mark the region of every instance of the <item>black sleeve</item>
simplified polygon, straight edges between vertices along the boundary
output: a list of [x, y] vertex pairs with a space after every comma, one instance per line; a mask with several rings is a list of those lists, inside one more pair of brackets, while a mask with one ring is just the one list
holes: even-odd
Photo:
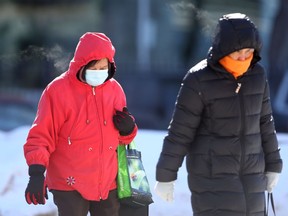
[[184, 79], [178, 94], [172, 119], [168, 128], [168, 133], [164, 140], [163, 144], [162, 151], [159, 158], [156, 169], [156, 180], [164, 182], [172, 181], [177, 179], [177, 173], [179, 168], [182, 164], [185, 156], [188, 152], [189, 148], [193, 141], [198, 127], [201, 120], [202, 111], [204, 106], [202, 99], [201, 93], [197, 79], [195, 74], [188, 72]]
[[274, 124], [274, 120], [272, 115], [272, 111], [269, 93], [269, 88], [267, 80], [266, 82], [265, 89], [262, 106], [260, 124], [262, 143], [263, 149], [265, 156], [265, 171], [276, 172], [280, 173], [282, 169], [282, 161], [280, 155], [280, 148], [278, 147], [278, 143]]

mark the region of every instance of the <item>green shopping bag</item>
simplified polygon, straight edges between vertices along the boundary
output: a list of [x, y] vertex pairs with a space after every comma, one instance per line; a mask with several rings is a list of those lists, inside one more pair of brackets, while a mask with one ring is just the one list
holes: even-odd
[[142, 162], [141, 156], [141, 152], [136, 149], [135, 141], [132, 141], [128, 146], [124, 145], [119, 145], [117, 150], [118, 154], [118, 170], [117, 183], [118, 197], [121, 203], [124, 203], [133, 206], [137, 207], [142, 206], [146, 206], [153, 203], [152, 196], [149, 185], [147, 177]]

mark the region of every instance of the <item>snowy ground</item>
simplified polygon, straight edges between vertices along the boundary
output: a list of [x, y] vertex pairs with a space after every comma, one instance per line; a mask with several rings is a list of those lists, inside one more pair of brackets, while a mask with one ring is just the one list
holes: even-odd
[[[0, 144], [1, 148], [0, 155], [0, 216], [25, 216], [56, 215], [56, 208], [52, 200], [52, 194], [49, 192], [49, 199], [45, 205], [37, 206], [25, 204], [24, 192], [28, 181], [27, 166], [24, 159], [22, 146], [25, 141], [29, 127], [22, 127], [6, 133], [0, 131]], [[186, 171], [184, 166], [180, 169], [175, 188], [175, 201], [172, 203], [167, 203], [159, 199], [154, 193], [153, 188], [155, 184], [155, 168], [162, 146], [162, 141], [166, 131], [140, 130], [136, 139], [136, 143], [140, 151], [142, 151], [142, 158], [148, 177], [154, 197], [154, 203], [150, 205], [150, 216], [188, 216], [193, 214], [190, 205], [190, 193], [187, 186], [186, 175]], [[288, 159], [288, 135], [283, 134], [279, 134], [278, 138], [282, 149], [281, 154], [284, 160], [284, 168], [278, 185], [274, 192], [274, 196], [277, 212], [277, 216], [287, 216], [288, 208], [287, 202], [288, 194], [287, 179], [288, 175], [288, 171], [285, 163]]]

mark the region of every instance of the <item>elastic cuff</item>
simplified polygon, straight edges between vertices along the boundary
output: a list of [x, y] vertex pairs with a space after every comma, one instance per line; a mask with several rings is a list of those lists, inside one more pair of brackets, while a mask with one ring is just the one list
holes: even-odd
[[35, 175], [33, 176], [38, 175], [43, 175], [46, 169], [45, 166], [38, 164], [32, 164], [34, 165], [30, 165], [29, 168], [29, 175], [31, 176]]

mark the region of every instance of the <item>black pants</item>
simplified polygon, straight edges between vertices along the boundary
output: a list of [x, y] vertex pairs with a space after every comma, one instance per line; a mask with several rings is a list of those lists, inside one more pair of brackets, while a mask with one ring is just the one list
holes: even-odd
[[99, 201], [90, 201], [85, 199], [76, 191], [64, 191], [52, 190], [53, 200], [58, 209], [58, 216], [87, 216], [88, 212], [89, 212], [91, 216], [119, 216], [119, 211], [120, 205], [117, 196], [117, 190], [112, 190], [109, 194], [108, 199]]
[[120, 207], [119, 216], [148, 216], [149, 212], [149, 208], [148, 206], [144, 207], [141, 207], [137, 208], [129, 206], [124, 204], [120, 204]]

